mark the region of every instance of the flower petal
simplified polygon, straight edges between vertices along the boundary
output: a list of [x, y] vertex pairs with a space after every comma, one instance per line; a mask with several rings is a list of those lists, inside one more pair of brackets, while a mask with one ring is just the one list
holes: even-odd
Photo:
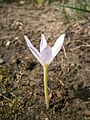
[[52, 52], [51, 47], [47, 45], [41, 53], [41, 57], [43, 65], [48, 64], [50, 64], [52, 60]]
[[53, 58], [57, 55], [61, 48], [64, 41], [65, 34], [62, 34], [56, 41], [53, 47], [52, 48], [52, 54]]
[[47, 45], [47, 42], [45, 38], [44, 34], [41, 34], [41, 38], [40, 49], [40, 54], [42, 52]]
[[32, 53], [38, 60], [42, 65], [41, 59], [41, 56], [38, 50], [35, 48], [25, 34], [24, 38], [27, 44], [27, 45]]

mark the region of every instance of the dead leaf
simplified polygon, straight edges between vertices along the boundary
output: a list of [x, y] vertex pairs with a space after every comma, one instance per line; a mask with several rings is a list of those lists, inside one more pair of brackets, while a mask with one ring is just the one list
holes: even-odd
[[57, 97], [61, 98], [61, 94], [59, 90], [57, 88], [56, 93]]
[[52, 92], [50, 92], [50, 94], [48, 96], [49, 99], [53, 98], [52, 97]]

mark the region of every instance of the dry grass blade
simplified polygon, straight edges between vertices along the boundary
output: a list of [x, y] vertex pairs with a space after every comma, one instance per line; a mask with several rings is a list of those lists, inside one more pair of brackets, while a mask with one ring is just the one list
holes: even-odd
[[60, 80], [59, 81], [61, 86], [64, 87], [65, 86], [63, 82]]
[[64, 46], [63, 45], [63, 49], [65, 57], [67, 58], [66, 50]]
[[80, 45], [74, 48], [68, 50], [72, 51], [76, 50], [82, 47], [90, 47], [90, 45]]

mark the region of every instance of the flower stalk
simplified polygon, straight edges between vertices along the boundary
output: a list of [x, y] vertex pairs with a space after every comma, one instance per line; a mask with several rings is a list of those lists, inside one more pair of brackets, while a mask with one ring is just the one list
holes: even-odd
[[49, 109], [49, 105], [48, 92], [47, 81], [47, 77], [48, 65], [44, 65], [43, 67], [44, 71], [44, 90], [45, 98], [46, 108]]
[[49, 101], [48, 96], [47, 81], [47, 74], [48, 66], [52, 61], [58, 53], [60, 50], [64, 41], [65, 34], [60, 35], [58, 39], [56, 41], [53, 47], [51, 47], [48, 45], [44, 35], [43, 33], [41, 36], [40, 48], [40, 52], [33, 46], [31, 42], [27, 37], [26, 34], [24, 37], [27, 44], [27, 45], [32, 53], [37, 59], [43, 67], [44, 73], [44, 88], [45, 98], [46, 108], [49, 109]]

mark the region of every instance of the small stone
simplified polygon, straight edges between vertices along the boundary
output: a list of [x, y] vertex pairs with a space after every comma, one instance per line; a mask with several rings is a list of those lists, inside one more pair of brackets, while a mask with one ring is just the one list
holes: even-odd
[[79, 23], [83, 25], [87, 22], [84, 20], [80, 20]]
[[18, 40], [19, 38], [20, 37], [15, 37], [15, 40]]
[[4, 62], [2, 58], [0, 58], [0, 64], [4, 64], [2, 63]]
[[10, 45], [10, 41], [7, 41], [6, 45], [7, 49]]
[[19, 26], [19, 30], [22, 31], [23, 27], [21, 26]]
[[37, 120], [39, 119], [39, 115], [36, 115], [35, 118]]
[[24, 5], [26, 3], [24, 2], [26, 1], [22, 0], [20, 1], [20, 5]]
[[45, 118], [45, 120], [48, 120], [48, 118]]
[[86, 28], [85, 27], [84, 33], [88, 33], [88, 29]]

